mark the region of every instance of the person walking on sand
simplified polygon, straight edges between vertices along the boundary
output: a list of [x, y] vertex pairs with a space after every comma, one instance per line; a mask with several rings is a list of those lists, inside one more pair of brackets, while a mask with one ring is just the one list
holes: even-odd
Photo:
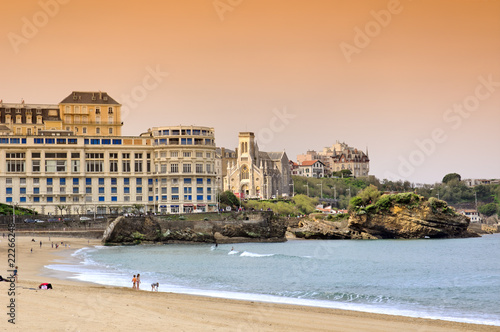
[[42, 246], [42, 241], [40, 241], [40, 249]]
[[132, 278], [133, 285], [133, 289], [136, 289], [137, 279], [136, 280], [136, 275], [133, 275], [133, 280]]
[[139, 290], [140, 284], [141, 280], [140, 282], [140, 274], [137, 274], [136, 285], [137, 290]]

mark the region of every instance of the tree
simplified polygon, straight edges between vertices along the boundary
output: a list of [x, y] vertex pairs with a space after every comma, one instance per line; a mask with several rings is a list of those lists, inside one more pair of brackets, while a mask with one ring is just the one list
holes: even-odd
[[450, 173], [446, 175], [445, 175], [442, 181], [443, 183], [447, 183], [452, 180], [456, 180], [461, 181], [461, 176], [459, 174], [455, 173]]
[[240, 203], [239, 199], [235, 196], [233, 192], [229, 190], [222, 192], [219, 197], [219, 201], [221, 205], [230, 206], [235, 207], [240, 205]]
[[489, 204], [485, 204], [478, 207], [478, 211], [482, 214], [488, 216], [488, 217], [493, 215], [497, 213], [498, 212], [498, 208], [496, 204], [494, 203], [487, 203]]
[[345, 169], [340, 171], [343, 177], [348, 177], [352, 176], [352, 171], [348, 169]]
[[367, 205], [376, 203], [376, 202], [379, 198], [381, 194], [377, 188], [376, 186], [370, 185], [358, 193], [357, 196], [360, 198], [363, 205]]
[[67, 209], [67, 206], [65, 205], [57, 205], [57, 207], [60, 211], [61, 215], [63, 215], [63, 211]]
[[316, 205], [318, 201], [316, 199], [309, 197], [305, 195], [295, 195], [292, 199], [293, 201], [296, 205], [298, 209], [301, 213], [308, 214], [314, 212], [315, 208]]

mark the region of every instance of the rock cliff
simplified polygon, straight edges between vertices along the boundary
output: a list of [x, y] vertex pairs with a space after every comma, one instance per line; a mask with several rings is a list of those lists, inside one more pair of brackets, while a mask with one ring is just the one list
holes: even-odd
[[479, 236], [475, 233], [468, 230], [469, 218], [457, 213], [444, 202], [435, 199], [427, 200], [420, 196], [413, 194], [400, 194], [398, 195], [386, 195], [376, 204], [365, 207], [354, 209], [347, 218], [332, 218], [333, 221], [313, 219], [303, 220], [298, 227], [289, 227], [288, 231], [299, 238], [324, 239], [407, 239], [432, 238], [458, 238]]
[[352, 238], [362, 238], [364, 234], [368, 234], [376, 238], [414, 239], [421, 238], [459, 238], [475, 236], [477, 235], [468, 232], [469, 219], [462, 215], [454, 213], [438, 211], [433, 211], [429, 204], [424, 204], [418, 207], [410, 207], [397, 205], [384, 212], [371, 214], [351, 214], [347, 227], [350, 229], [353, 235]]
[[157, 241], [161, 239], [161, 228], [157, 220], [151, 217], [128, 217], [120, 216], [110, 223], [104, 231], [102, 241], [105, 243], [140, 243], [144, 241]]
[[115, 243], [130, 243], [153, 242], [171, 243], [180, 242], [230, 243], [241, 242], [276, 242], [285, 241], [286, 224], [284, 220], [274, 218], [272, 212], [256, 212], [252, 213], [236, 213], [230, 216], [221, 216], [221, 220], [214, 221], [204, 220], [172, 220], [149, 216], [145, 217], [120, 217], [110, 223], [103, 235], [103, 242], [108, 244]]

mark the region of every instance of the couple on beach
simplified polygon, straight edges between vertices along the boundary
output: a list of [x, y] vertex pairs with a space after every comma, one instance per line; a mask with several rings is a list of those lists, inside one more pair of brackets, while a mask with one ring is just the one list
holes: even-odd
[[134, 275], [132, 280], [133, 284], [133, 289], [139, 290], [140, 282], [141, 282], [140, 279], [140, 274], [138, 274], [136, 275], [138, 276]]

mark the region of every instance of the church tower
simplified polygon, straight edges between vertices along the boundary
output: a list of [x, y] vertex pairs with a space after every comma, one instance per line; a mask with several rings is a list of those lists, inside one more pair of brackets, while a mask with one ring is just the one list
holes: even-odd
[[238, 162], [247, 162], [250, 166], [255, 158], [255, 137], [253, 132], [240, 132], [239, 135]]

